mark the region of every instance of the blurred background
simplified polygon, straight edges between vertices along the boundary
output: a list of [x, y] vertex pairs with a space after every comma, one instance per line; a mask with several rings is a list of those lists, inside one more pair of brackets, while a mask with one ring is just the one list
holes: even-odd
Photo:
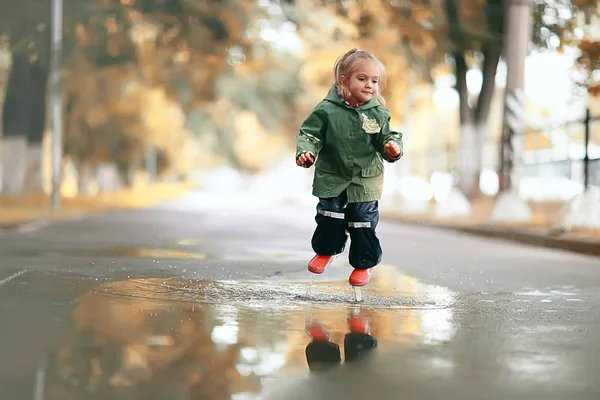
[[[600, 255], [600, 1], [594, 0], [59, 0], [0, 0], [0, 306], [0, 379], [22, 387], [0, 398], [43, 398], [64, 400], [88, 398], [251, 399], [231, 393], [258, 392], [278, 370], [292, 375], [306, 369], [307, 324], [322, 323], [340, 345], [349, 331], [348, 320], [356, 316], [345, 257], [340, 257], [320, 282], [306, 272], [316, 201], [311, 195], [312, 171], [295, 165], [295, 140], [300, 124], [329, 90], [335, 58], [355, 46], [373, 52], [387, 67], [388, 84], [383, 93], [392, 115], [392, 128], [404, 133], [404, 158], [386, 168], [380, 233], [388, 265], [378, 266], [366, 293], [364, 312], [383, 353], [394, 347], [415, 347], [415, 353], [396, 353], [358, 374], [320, 382], [337, 385], [338, 398], [355, 399], [367, 375], [368, 399], [401, 392], [444, 393], [446, 398], [547, 398], [578, 390], [598, 400], [594, 369], [600, 334], [597, 259], [567, 252], [543, 251], [544, 246]], [[466, 226], [520, 242], [540, 245], [536, 248], [462, 235]], [[419, 228], [409, 222], [449, 227], [450, 231]], [[284, 392], [315, 400], [316, 395], [294, 389]], [[50, 219], [117, 209], [85, 218]], [[274, 398], [293, 398], [281, 391]]]
[[[312, 171], [298, 170], [293, 163], [295, 135], [301, 122], [324, 95], [332, 81], [332, 66], [337, 56], [355, 46], [372, 51], [386, 64], [389, 82], [384, 92], [396, 128], [404, 133], [405, 156], [399, 164], [387, 165], [385, 203], [398, 212], [452, 218], [490, 219], [495, 198], [503, 188], [514, 187], [522, 200], [528, 202], [533, 214], [514, 221], [553, 223], [562, 208], [589, 187], [600, 186], [600, 101], [593, 96], [600, 93], [600, 29], [597, 0], [535, 0], [530, 15], [506, 30], [511, 4], [500, 0], [222, 0], [72, 0], [48, 1], [24, 0], [17, 6], [10, 0], [0, 0], [0, 101], [3, 105], [0, 160], [2, 221], [6, 223], [50, 214], [49, 196], [60, 181], [61, 204], [54, 202], [53, 212], [139, 205], [169, 197], [195, 186], [232, 191], [251, 185], [264, 193], [309, 196]], [[507, 77], [519, 73], [525, 101], [520, 117], [526, 126], [515, 138], [523, 146], [511, 152], [511, 165], [520, 165], [518, 179], [508, 185], [500, 172], [506, 167], [502, 144]], [[526, 41], [524, 71], [508, 72], [505, 49], [510, 41]], [[61, 34], [51, 38], [54, 25]]]

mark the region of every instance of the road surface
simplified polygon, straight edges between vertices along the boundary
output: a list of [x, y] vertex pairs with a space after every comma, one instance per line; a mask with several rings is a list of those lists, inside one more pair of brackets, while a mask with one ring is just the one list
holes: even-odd
[[[600, 348], [600, 260], [596, 258], [382, 221], [379, 230], [385, 255], [359, 305], [354, 304], [346, 281], [350, 271], [345, 255], [338, 257], [325, 274], [313, 280], [304, 267], [312, 254], [308, 245], [314, 224], [313, 207], [295, 201], [257, 196], [194, 192], [182, 199], [147, 210], [115, 212], [56, 222], [29, 232], [0, 235], [0, 399], [298, 399], [433, 398], [456, 399], [600, 399], [600, 363], [596, 355]], [[309, 371], [307, 326], [320, 326], [329, 334], [328, 350], [339, 355], [327, 371]], [[354, 336], [368, 339], [372, 349], [351, 362]], [[368, 330], [350, 332], [348, 319], [368, 324]], [[310, 354], [324, 363], [326, 351], [312, 345]]]

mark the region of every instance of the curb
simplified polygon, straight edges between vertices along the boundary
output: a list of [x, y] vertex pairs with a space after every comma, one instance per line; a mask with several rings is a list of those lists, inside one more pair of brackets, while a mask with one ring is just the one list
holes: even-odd
[[593, 256], [600, 257], [600, 240], [589, 239], [560, 238], [549, 234], [540, 234], [516, 229], [482, 225], [472, 226], [439, 222], [433, 222], [425, 220], [417, 220], [405, 217], [395, 216], [388, 215], [386, 219], [395, 222], [441, 229], [464, 233], [476, 236], [498, 239], [534, 246], [558, 249]]

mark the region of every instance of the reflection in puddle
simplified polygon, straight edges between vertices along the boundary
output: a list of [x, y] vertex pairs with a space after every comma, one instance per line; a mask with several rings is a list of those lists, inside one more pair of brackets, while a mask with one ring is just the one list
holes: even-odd
[[178, 240], [175, 241], [175, 244], [179, 246], [197, 246], [201, 245], [206, 244], [206, 240], [201, 238], [194, 237], [191, 237], [187, 238], [182, 238]]
[[140, 247], [132, 246], [130, 247], [120, 247], [101, 249], [82, 249], [63, 251], [45, 251], [41, 252], [33, 251], [19, 251], [3, 252], [3, 255], [19, 256], [24, 257], [38, 256], [47, 257], [59, 257], [64, 256], [73, 257], [96, 258], [143, 258], [156, 260], [161, 259], [173, 259], [180, 260], [187, 259], [200, 260], [217, 259], [218, 257], [212, 254], [182, 249], [178, 249], [154, 247]]
[[203, 260], [215, 257], [205, 253], [196, 252], [180, 249], [173, 249], [154, 247], [118, 247], [120, 248], [107, 249], [99, 251], [90, 251], [85, 253], [85, 256], [92, 257], [102, 257], [106, 256], [115, 257], [142, 258], [148, 258], [157, 259], [161, 258], [170, 259], [194, 259]]
[[396, 347], [450, 340], [453, 333], [452, 294], [439, 288], [428, 287], [413, 279], [382, 269], [370, 286], [364, 303], [358, 305], [348, 302], [353, 297], [345, 283], [315, 283], [307, 296], [306, 284], [281, 284], [166, 280], [162, 279], [131, 280], [101, 284], [78, 299], [73, 315], [74, 329], [50, 356], [45, 387], [45, 399], [106, 398], [233, 399], [237, 398], [254, 399], [273, 379], [340, 366], [360, 360], [372, 349], [382, 353]]

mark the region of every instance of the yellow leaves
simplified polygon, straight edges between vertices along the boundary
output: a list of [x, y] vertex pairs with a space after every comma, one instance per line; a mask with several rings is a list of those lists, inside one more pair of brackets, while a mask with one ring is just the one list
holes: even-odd
[[240, 38], [244, 37], [246, 29], [246, 24], [241, 21], [238, 15], [234, 14], [234, 10], [229, 9], [225, 9], [219, 14], [219, 19], [225, 26], [228, 32], [228, 37]]
[[595, 97], [600, 96], [600, 83], [597, 84], [592, 86], [591, 85], [588, 89], [588, 92], [590, 95]]
[[600, 41], [593, 40], [587, 39], [582, 39], [578, 46], [580, 50], [593, 60], [600, 60]]
[[275, 159], [289, 148], [282, 135], [274, 135], [266, 130], [259, 120], [256, 114], [246, 111], [240, 111], [235, 114], [233, 123], [233, 127], [235, 131], [235, 139], [233, 149], [238, 159], [243, 166], [251, 170], [259, 171], [274, 159]]
[[[77, 155], [85, 159], [104, 160], [116, 157], [107, 151], [117, 139], [126, 144], [120, 156], [131, 160], [143, 151], [145, 147], [151, 145], [161, 149], [173, 149], [174, 153], [187, 154], [182, 144], [189, 145], [189, 134], [183, 134], [184, 116], [180, 106], [160, 87], [148, 87], [141, 84], [136, 80], [135, 72], [119, 67], [113, 67], [83, 75], [73, 75], [66, 80], [69, 90], [65, 97], [74, 99], [72, 111], [67, 115], [67, 133], [66, 140]], [[185, 156], [179, 162], [187, 162], [189, 167], [190, 156]], [[187, 143], [182, 137], [188, 138]]]
[[572, 3], [575, 5], [582, 7], [589, 7], [593, 6], [598, 5], [598, 0], [572, 0]]
[[144, 127], [145, 139], [151, 144], [160, 148], [165, 147], [167, 143], [179, 134], [183, 128], [185, 117], [178, 104], [168, 98], [164, 90], [159, 88], [144, 88], [140, 94], [140, 113], [141, 121]]
[[412, 10], [411, 16], [414, 21], [421, 25], [433, 18], [434, 14], [434, 10], [430, 7], [423, 5], [416, 5]]
[[429, 55], [434, 52], [437, 47], [437, 41], [432, 34], [423, 32], [419, 35], [411, 35], [405, 36], [409, 39], [409, 44], [412, 50], [417, 56], [425, 58]]
[[487, 0], [472, 0], [462, 1], [458, 1], [459, 11], [460, 15], [466, 19], [473, 20], [481, 20], [484, 13], [484, 8], [486, 4]]
[[169, 157], [169, 170], [175, 173], [184, 174], [193, 169], [198, 165], [199, 157], [202, 152], [199, 141], [197, 139], [192, 133], [186, 130], [182, 130], [177, 134], [172, 136], [166, 143], [165, 152]]
[[84, 119], [88, 127], [92, 129], [96, 128], [108, 122], [109, 116], [106, 107], [101, 105], [97, 104], [87, 108], [84, 114]]
[[600, 64], [600, 40], [586, 39], [581, 40], [578, 45], [578, 47], [582, 52], [581, 56], [578, 60], [578, 66], [582, 69], [586, 71], [589, 77], [586, 83], [588, 89], [588, 93], [593, 96], [600, 96], [600, 80], [596, 78], [595, 73], [599, 70], [597, 69]]
[[104, 23], [108, 33], [111, 34], [117, 33], [119, 29], [117, 21], [115, 16], [110, 16], [105, 18]]
[[212, 103], [210, 107], [209, 106], [207, 110], [210, 114], [212, 122], [219, 126], [226, 126], [230, 121], [230, 114], [229, 110], [233, 109], [230, 101], [222, 98]]
[[88, 33], [86, 29], [82, 24], [78, 23], [77, 23], [74, 28], [75, 36], [78, 46], [82, 47], [86, 47], [90, 43], [90, 39]]
[[107, 52], [110, 56], [115, 57], [119, 55], [121, 48], [121, 42], [118, 37], [112, 36], [107, 39], [106, 48]]

